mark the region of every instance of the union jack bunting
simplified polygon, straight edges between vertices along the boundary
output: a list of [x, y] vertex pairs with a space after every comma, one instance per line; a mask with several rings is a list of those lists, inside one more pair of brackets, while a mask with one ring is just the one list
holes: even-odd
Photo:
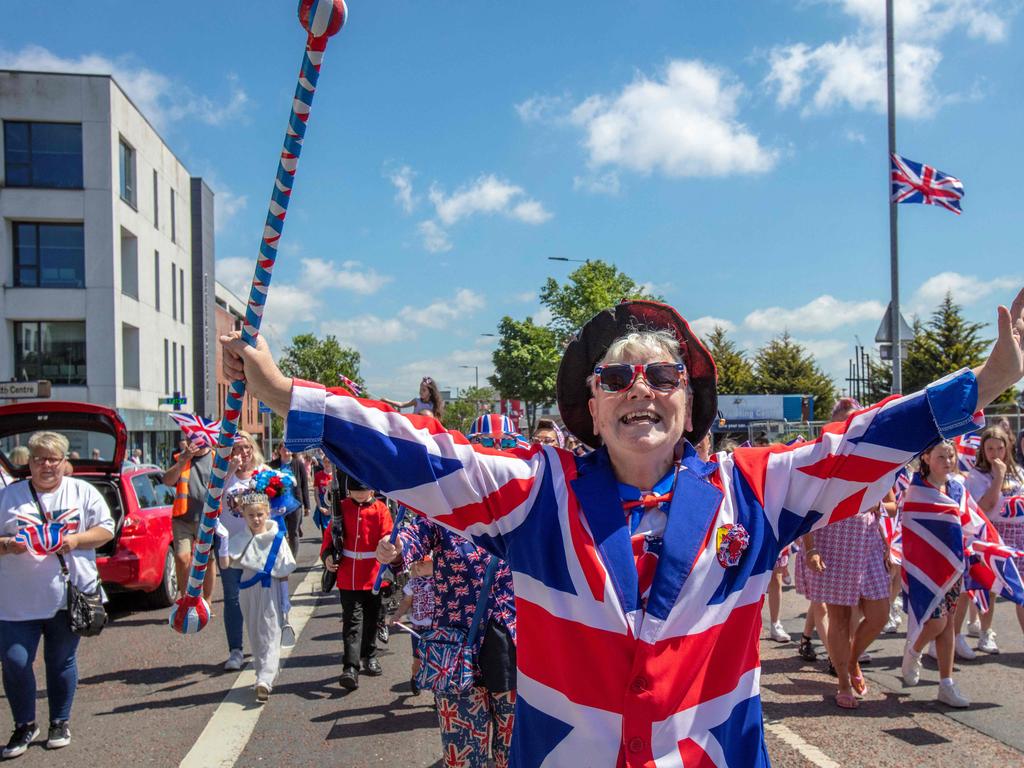
[[960, 202], [964, 194], [964, 188], [960, 180], [929, 166], [906, 159], [893, 153], [890, 157], [891, 163], [891, 200], [896, 203], [915, 203], [940, 206], [959, 215], [962, 211]]
[[339, 373], [338, 378], [341, 385], [350, 391], [354, 395], [357, 397], [363, 397], [363, 390], [356, 382], [343, 374]]
[[[702, 462], [688, 444], [673, 477], [674, 488], [664, 516], [661, 550], [644, 603], [630, 528], [609, 454], [603, 446], [581, 458], [546, 445], [506, 452], [483, 449], [432, 419], [405, 416], [378, 402], [335, 395], [314, 384], [294, 382], [286, 435], [292, 451], [322, 446], [333, 464], [503, 559], [513, 573], [517, 627], [517, 697], [511, 761], [513, 768], [684, 766], [755, 768], [768, 765], [759, 689], [761, 604], [779, 554], [786, 546], [812, 530], [874, 508], [894, 484], [897, 471], [930, 444], [969, 428], [977, 393], [974, 375], [966, 370], [931, 385], [926, 391], [888, 400], [857, 412], [847, 422], [827, 425], [818, 438], [797, 445], [744, 448]], [[959, 537], [959, 518], [954, 504], [952, 519]]]
[[209, 421], [195, 414], [174, 412], [167, 414], [179, 427], [188, 438], [203, 442], [212, 447], [216, 447], [220, 432], [220, 422]]
[[969, 494], [960, 482], [951, 478], [946, 483], [947, 493], [943, 493], [916, 473], [906, 493], [901, 515], [903, 559], [902, 577], [908, 616], [908, 642], [914, 642], [947, 593], [963, 575], [965, 568], [964, 536], [961, 519]]

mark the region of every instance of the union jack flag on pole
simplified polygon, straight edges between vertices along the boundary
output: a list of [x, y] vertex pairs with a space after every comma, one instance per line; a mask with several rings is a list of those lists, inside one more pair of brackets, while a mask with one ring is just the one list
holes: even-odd
[[188, 438], [203, 442], [211, 447], [216, 447], [220, 432], [220, 426], [218, 422], [207, 420], [195, 414], [175, 412], [167, 414], [179, 427]]
[[964, 195], [964, 187], [960, 180], [929, 166], [907, 159], [894, 153], [890, 155], [891, 165], [891, 200], [896, 203], [914, 203], [940, 206], [958, 215], [962, 213], [961, 200]]
[[338, 373], [339, 383], [357, 397], [362, 397], [363, 393], [362, 388], [353, 380], [341, 373]]

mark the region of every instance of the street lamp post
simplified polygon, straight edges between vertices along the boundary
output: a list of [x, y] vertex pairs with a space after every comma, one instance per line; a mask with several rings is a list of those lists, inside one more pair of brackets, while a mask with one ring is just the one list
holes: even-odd
[[588, 263], [589, 260], [585, 259], [576, 259], [564, 257], [554, 257], [550, 256], [546, 258], [549, 260], [565, 262]]
[[475, 372], [475, 376], [476, 388], [479, 389], [479, 367], [474, 365], [460, 365], [459, 368], [473, 369]]

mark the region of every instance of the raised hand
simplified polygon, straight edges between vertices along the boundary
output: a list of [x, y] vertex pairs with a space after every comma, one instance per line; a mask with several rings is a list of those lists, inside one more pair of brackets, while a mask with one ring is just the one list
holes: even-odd
[[993, 401], [1006, 390], [1014, 385], [1024, 377], [1024, 289], [1020, 290], [1008, 310], [1005, 306], [999, 306], [997, 323], [998, 337], [989, 357], [976, 371], [978, 385], [978, 402], [977, 406], [979, 410]]

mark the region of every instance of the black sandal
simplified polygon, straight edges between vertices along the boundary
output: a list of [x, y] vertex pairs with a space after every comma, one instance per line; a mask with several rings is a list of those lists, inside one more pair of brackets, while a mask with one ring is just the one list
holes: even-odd
[[817, 660], [817, 654], [812, 645], [812, 638], [806, 635], [801, 635], [801, 639], [799, 644], [798, 651], [799, 656], [804, 660], [809, 662], [813, 662]]

